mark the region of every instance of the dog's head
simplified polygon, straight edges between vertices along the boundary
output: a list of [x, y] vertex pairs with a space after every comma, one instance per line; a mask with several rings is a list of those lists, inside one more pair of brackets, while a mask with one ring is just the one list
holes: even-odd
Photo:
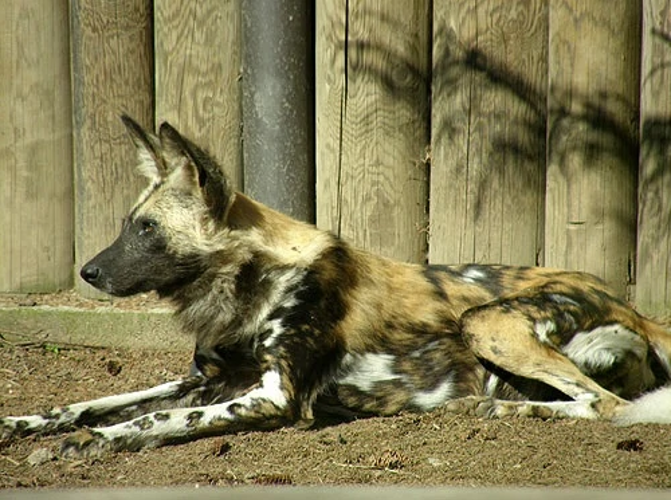
[[168, 123], [162, 124], [157, 135], [145, 131], [129, 117], [123, 115], [122, 119], [132, 138], [138, 152], [140, 172], [150, 180], [150, 185], [140, 196], [136, 204], [124, 220], [121, 232], [115, 242], [82, 267], [80, 274], [85, 281], [104, 292], [118, 296], [125, 296], [156, 289], [161, 295], [169, 295], [186, 284], [193, 282], [206, 269], [209, 250], [215, 237], [227, 227], [229, 212], [236, 196], [228, 180], [214, 160], [204, 151], [183, 136]]

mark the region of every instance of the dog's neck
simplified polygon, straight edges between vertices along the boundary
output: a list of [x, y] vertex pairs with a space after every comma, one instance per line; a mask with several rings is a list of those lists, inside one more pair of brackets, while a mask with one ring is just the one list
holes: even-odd
[[280, 305], [292, 288], [296, 286], [308, 270], [335, 241], [332, 235], [313, 226], [290, 218], [248, 198], [238, 192], [227, 214], [227, 229], [221, 233], [221, 238], [214, 251], [203, 256], [209, 264], [202, 266], [205, 271], [192, 282], [173, 292], [170, 297], [177, 307], [177, 314], [185, 330], [195, 335], [199, 345], [204, 347], [249, 342], [254, 335], [262, 334], [267, 314]]

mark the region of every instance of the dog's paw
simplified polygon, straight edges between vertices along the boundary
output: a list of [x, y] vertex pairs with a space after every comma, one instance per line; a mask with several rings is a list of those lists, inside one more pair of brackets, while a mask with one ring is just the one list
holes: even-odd
[[552, 407], [539, 403], [520, 401], [513, 401], [490, 399], [487, 402], [481, 403], [476, 411], [476, 415], [481, 417], [493, 419], [520, 418], [538, 418], [543, 420], [547, 420], [557, 418], [558, 414]]
[[483, 416], [489, 411], [492, 406], [493, 402], [492, 398], [484, 396], [469, 396], [447, 401], [444, 405], [445, 411], [456, 415], [460, 415]]
[[9, 440], [14, 437], [17, 433], [17, 428], [16, 421], [12, 419], [8, 418], [0, 418], [0, 441], [5, 441]]
[[3, 418], [0, 418], [0, 441], [8, 441], [31, 433], [31, 423], [28, 419], [29, 417], [24, 418], [18, 417], [7, 417]]
[[63, 457], [68, 458], [93, 458], [101, 456], [113, 450], [113, 446], [109, 439], [102, 434], [93, 430], [82, 429], [72, 434], [63, 441], [60, 452]]
[[453, 414], [474, 416], [483, 418], [498, 419], [517, 417], [527, 417], [545, 419], [557, 418], [557, 413], [553, 408], [540, 404], [521, 401], [512, 401], [498, 400], [490, 397], [482, 396], [469, 396], [449, 401], [444, 406], [446, 411]]

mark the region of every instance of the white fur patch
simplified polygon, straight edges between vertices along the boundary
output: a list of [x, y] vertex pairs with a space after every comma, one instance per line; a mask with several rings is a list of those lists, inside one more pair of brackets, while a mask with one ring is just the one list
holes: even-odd
[[490, 374], [487, 379], [485, 386], [485, 394], [490, 397], [494, 396], [499, 385], [500, 379], [496, 374]]
[[237, 402], [244, 405], [255, 400], [262, 399], [270, 401], [277, 407], [281, 409], [286, 407], [287, 403], [287, 399], [281, 387], [281, 377], [279, 372], [275, 370], [266, 372], [261, 376], [261, 385], [240, 398]]
[[640, 360], [644, 360], [647, 355], [647, 344], [639, 335], [623, 326], [617, 323], [612, 325], [601, 326], [587, 332], [578, 332], [562, 350], [565, 355], [579, 367], [588, 373], [609, 369], [614, 363], [632, 353]]
[[563, 294], [558, 294], [552, 293], [548, 295], [549, 299], [558, 304], [565, 304], [577, 307], [579, 306], [578, 302]]
[[161, 173], [156, 163], [155, 159], [150, 152], [143, 148], [138, 148], [137, 150], [138, 160], [137, 171], [146, 178], [152, 181], [157, 181], [161, 179]]
[[265, 339], [264, 343], [265, 347], [271, 347], [283, 331], [281, 321], [266, 321], [271, 312], [280, 307], [291, 308], [298, 304], [297, 300], [293, 294], [287, 294], [288, 289], [298, 284], [305, 274], [305, 270], [293, 269], [286, 272], [266, 277], [267, 280], [271, 280], [275, 284], [269, 291], [267, 298], [260, 307], [255, 310], [253, 315], [248, 318], [240, 332], [246, 337], [253, 337], [258, 331], [262, 331], [268, 327], [271, 331], [269, 337]]
[[67, 412], [73, 413], [79, 415], [84, 412], [89, 411], [96, 413], [104, 413], [110, 410], [124, 408], [157, 398], [166, 398], [177, 393], [182, 385], [182, 381], [172, 381], [148, 389], [104, 397], [94, 400], [70, 405], [64, 408]]
[[405, 378], [401, 375], [396, 373], [392, 370], [392, 365], [396, 357], [390, 354], [381, 354], [367, 353], [362, 355], [353, 355], [347, 354], [343, 360], [343, 365], [349, 368], [344, 377], [340, 378], [338, 383], [345, 385], [352, 385], [361, 391], [366, 392], [370, 392], [376, 383], [402, 379]]
[[474, 284], [480, 282], [484, 281], [487, 277], [486, 273], [482, 270], [474, 267], [469, 267], [462, 273], [462, 277], [463, 281]]
[[443, 404], [447, 400], [454, 396], [454, 385], [452, 377], [449, 377], [434, 389], [429, 391], [422, 391], [415, 393], [412, 399], [412, 402], [423, 411], [429, 411]]
[[414, 358], [421, 358], [430, 352], [439, 347], [440, 341], [435, 340], [430, 342], [423, 346], [413, 351], [409, 355], [409, 357]]
[[617, 425], [631, 425], [639, 423], [648, 423], [671, 424], [671, 386], [667, 386], [644, 395], [623, 408], [613, 419]]
[[269, 336], [263, 341], [263, 345], [267, 348], [272, 347], [275, 343], [277, 339], [282, 333], [284, 330], [282, 327], [282, 318], [277, 318], [268, 322], [271, 332]]
[[534, 331], [539, 341], [545, 344], [554, 345], [549, 336], [556, 331], [556, 326], [554, 322], [550, 320], [542, 320], [544, 321], [539, 321], [534, 324]]

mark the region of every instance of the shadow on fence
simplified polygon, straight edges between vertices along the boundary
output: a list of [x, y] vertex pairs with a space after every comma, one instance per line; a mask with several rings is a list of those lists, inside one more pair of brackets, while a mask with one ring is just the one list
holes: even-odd
[[[641, 125], [640, 144], [640, 164], [644, 166], [639, 177], [639, 211], [643, 213], [653, 212], [658, 218], [659, 230], [650, 236], [657, 242], [653, 244], [655, 248], [659, 248], [659, 243], [668, 236], [671, 229], [671, 203], [663, 204], [662, 199], [671, 197], [671, 192], [663, 192], [664, 187], [671, 187], [671, 168], [669, 164], [671, 159], [671, 117], [665, 116], [644, 119]], [[642, 87], [652, 78], [661, 73], [671, 71], [671, 62], [663, 62], [649, 69], [648, 74], [642, 75], [643, 83]], [[653, 37], [662, 42], [667, 50], [671, 49], [671, 36], [656, 28], [651, 30]]]
[[[608, 219], [627, 234], [636, 235], [636, 217], [632, 217], [638, 191], [638, 210], [659, 210], [663, 228], [654, 236], [663, 242], [671, 225], [671, 205], [658, 200], [671, 149], [671, 117], [640, 120], [638, 102], [616, 91], [581, 93], [575, 88], [560, 88], [547, 81], [547, 59], [543, 73], [536, 80], [497, 61], [473, 43], [459, 40], [455, 31], [444, 25], [433, 25], [432, 69], [427, 72], [405, 51], [390, 47], [376, 40], [358, 39], [346, 30], [343, 43], [348, 53], [346, 60], [347, 71], [354, 71], [375, 80], [383, 92], [409, 106], [415, 105], [423, 87], [427, 97], [427, 110], [432, 108], [429, 141], [433, 144], [444, 141], [468, 141], [482, 129], [463, 131], [464, 123], [469, 127], [479, 118], [488, 123], [474, 125], [487, 129], [483, 140], [487, 142], [472, 154], [479, 155], [478, 178], [471, 192], [475, 218], [486, 215], [481, 204], [490, 202], [490, 189], [500, 189], [503, 182], [509, 189], [511, 176], [517, 191], [532, 190], [543, 200], [548, 180], [545, 175], [549, 166], [568, 183], [574, 183], [575, 165], [587, 173], [598, 168], [606, 169], [602, 179], [631, 183], [622, 201], [604, 200]], [[498, 101], [490, 116], [477, 117], [479, 103], [472, 101], [490, 91]], [[391, 31], [404, 29], [393, 20], [368, 12], [372, 23], [386, 23]], [[671, 37], [656, 30], [653, 34], [671, 45]], [[667, 70], [668, 63], [651, 69], [649, 74]], [[456, 142], [454, 147], [467, 148], [472, 146]], [[431, 169], [445, 168], [433, 162]], [[610, 189], [606, 185], [603, 192], [607, 197]], [[471, 168], [470, 164], [450, 168]], [[639, 178], [639, 164], [645, 166]], [[422, 116], [424, 109], [417, 109], [418, 116]], [[512, 115], [505, 107], [514, 108]]]

